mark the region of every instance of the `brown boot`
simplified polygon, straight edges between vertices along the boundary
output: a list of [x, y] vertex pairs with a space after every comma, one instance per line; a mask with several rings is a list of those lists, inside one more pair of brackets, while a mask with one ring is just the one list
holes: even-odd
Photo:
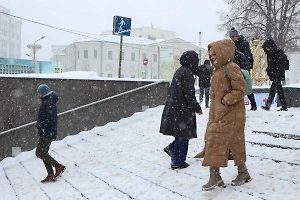
[[210, 178], [207, 184], [203, 185], [202, 188], [203, 191], [209, 191], [214, 189], [218, 187], [222, 187], [224, 188], [226, 187], [223, 181], [221, 176], [220, 175], [220, 171], [219, 169], [221, 168], [214, 167], [210, 167]]
[[194, 156], [194, 158], [204, 158], [205, 150], [204, 148], [203, 150]]
[[245, 163], [244, 163], [238, 166], [238, 173], [237, 177], [233, 180], [232, 179], [231, 185], [234, 186], [238, 186], [242, 185], [247, 182], [251, 181], [251, 178], [247, 170]]

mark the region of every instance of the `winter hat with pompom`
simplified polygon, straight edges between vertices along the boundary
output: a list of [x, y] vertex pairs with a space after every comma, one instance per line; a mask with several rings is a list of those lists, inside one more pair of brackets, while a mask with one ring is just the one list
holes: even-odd
[[42, 94], [44, 96], [47, 94], [51, 91], [49, 87], [45, 84], [42, 84], [38, 86], [37, 91], [38, 94]]
[[230, 31], [230, 35], [229, 33], [230, 38], [233, 37], [239, 37], [238, 31], [233, 27], [232, 27]]

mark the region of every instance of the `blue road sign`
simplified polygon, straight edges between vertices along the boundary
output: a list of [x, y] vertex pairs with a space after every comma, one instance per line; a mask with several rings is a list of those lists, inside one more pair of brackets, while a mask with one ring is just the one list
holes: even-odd
[[131, 18], [129, 18], [118, 16], [114, 16], [113, 29], [113, 34], [117, 35], [130, 36], [131, 26]]

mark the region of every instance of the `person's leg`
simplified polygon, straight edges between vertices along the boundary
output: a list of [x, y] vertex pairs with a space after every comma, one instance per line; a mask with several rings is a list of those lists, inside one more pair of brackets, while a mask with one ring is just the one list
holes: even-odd
[[203, 102], [204, 88], [205, 87], [199, 87], [199, 103], [201, 104]]
[[257, 107], [254, 95], [252, 92], [251, 94], [247, 95], [247, 96], [249, 100], [251, 105], [251, 109], [249, 109], [254, 111], [257, 110]]
[[271, 85], [267, 101], [265, 105], [260, 107], [265, 110], [269, 110], [272, 104], [273, 99], [274, 99], [277, 87], [278, 82], [277, 81], [273, 81]]
[[239, 165], [238, 168], [238, 173], [237, 177], [233, 180], [232, 179], [231, 185], [235, 186], [239, 186], [242, 185], [247, 182], [251, 181], [251, 178], [249, 174], [246, 166], [244, 162], [243, 164]]
[[174, 169], [179, 168], [185, 168], [189, 166], [190, 165], [185, 162], [186, 160], [186, 156], [188, 151], [188, 147], [189, 141], [188, 139], [176, 138], [175, 137], [174, 144], [174, 157], [172, 157], [171, 167]]
[[207, 87], [205, 89], [205, 107], [208, 108], [209, 106], [209, 97], [210, 89], [211, 88]]
[[282, 109], [281, 107], [280, 111], [282, 110], [287, 111], [287, 103], [285, 97], [285, 96], [281, 82], [280, 81], [277, 85], [277, 91], [280, 103], [281, 103]]
[[60, 164], [54, 159], [50, 156], [48, 152], [52, 141], [53, 140], [48, 138], [42, 137], [39, 140], [38, 147], [37, 145], [36, 152], [36, 156], [42, 160], [44, 164], [48, 174], [50, 175], [51, 173], [53, 176], [53, 170], [52, 166], [56, 167], [56, 168], [60, 166]]

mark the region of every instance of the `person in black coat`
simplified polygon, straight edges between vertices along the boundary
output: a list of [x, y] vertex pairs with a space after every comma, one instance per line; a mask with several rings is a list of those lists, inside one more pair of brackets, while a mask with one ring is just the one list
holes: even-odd
[[189, 164], [185, 162], [188, 149], [189, 140], [197, 137], [196, 128], [196, 118], [195, 113], [202, 114], [201, 108], [195, 97], [194, 78], [198, 65], [199, 60], [198, 55], [195, 51], [186, 51], [181, 55], [180, 60], [181, 67], [176, 71], [174, 75], [169, 89], [167, 98], [162, 115], [160, 129], [160, 134], [172, 136], [175, 138], [173, 142], [167, 146], [164, 150], [171, 158], [171, 169], [178, 169], [185, 168], [189, 166]]
[[235, 54], [233, 62], [237, 64], [240, 68], [244, 70], [248, 70], [249, 72], [250, 68], [250, 64], [246, 58], [244, 54], [236, 49], [235, 50]]
[[203, 65], [200, 65], [197, 71], [197, 75], [199, 78], [199, 99], [200, 105], [203, 101], [203, 96], [205, 93], [205, 107], [208, 108], [209, 106], [209, 100], [210, 86], [210, 82], [213, 69], [211, 65], [209, 60], [205, 60]]
[[268, 65], [266, 69], [267, 74], [272, 82], [269, 93], [267, 103], [261, 107], [261, 108], [265, 110], [270, 110], [271, 105], [277, 91], [282, 107], [282, 108], [277, 111], [287, 111], [287, 104], [281, 82], [285, 80], [285, 70], [289, 70], [289, 61], [287, 57], [283, 51], [277, 47], [274, 40], [270, 39], [268, 39], [263, 43], [262, 47], [264, 51], [267, 56], [267, 61]]
[[[58, 97], [56, 93], [50, 90], [50, 88], [45, 84], [41, 84], [37, 89], [38, 96], [41, 100], [41, 104], [38, 112], [37, 125], [38, 133], [40, 137], [39, 142], [36, 149], [36, 156], [42, 160], [44, 164], [48, 174], [46, 178], [41, 181], [42, 182], [52, 181], [63, 172], [66, 168], [65, 166], [59, 163], [53, 158], [48, 153], [51, 143], [57, 136], [57, 109], [56, 104], [58, 101]], [[54, 174], [53, 170], [53, 166], [56, 170]]]
[[[250, 69], [254, 68], [253, 67], [253, 55], [252, 55], [249, 43], [244, 37], [243, 35], [239, 35], [237, 30], [233, 27], [232, 29], [231, 27], [230, 36], [231, 40], [235, 43], [236, 50], [239, 52], [243, 53], [249, 63], [249, 69], [247, 69], [249, 72], [250, 75]], [[247, 95], [251, 105], [251, 109], [249, 109], [253, 111], [257, 110], [257, 106], [254, 95], [252, 92], [251, 94]]]

